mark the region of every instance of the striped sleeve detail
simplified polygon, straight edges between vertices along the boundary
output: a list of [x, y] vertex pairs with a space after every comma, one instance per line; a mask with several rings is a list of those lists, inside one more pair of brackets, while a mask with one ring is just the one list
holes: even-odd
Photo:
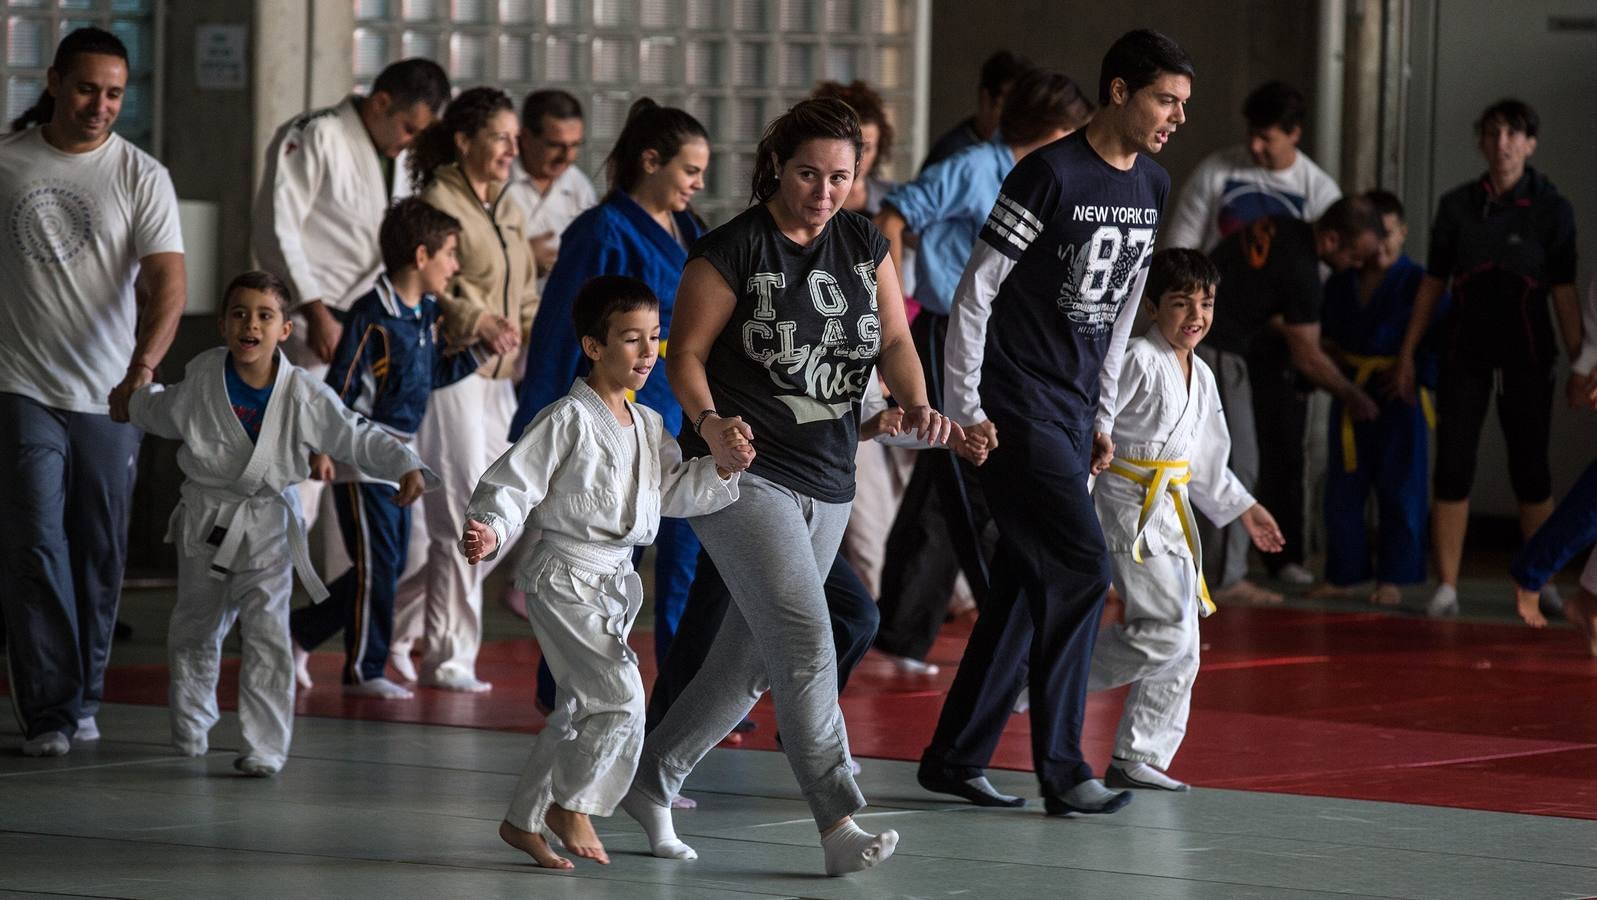
[[1017, 253], [1024, 253], [1041, 232], [1042, 226], [1039, 220], [1027, 209], [1001, 192], [985, 225], [995, 234], [1009, 243]]

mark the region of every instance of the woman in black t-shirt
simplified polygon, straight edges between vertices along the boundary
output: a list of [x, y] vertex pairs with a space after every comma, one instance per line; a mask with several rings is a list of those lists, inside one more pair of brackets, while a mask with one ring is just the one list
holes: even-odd
[[862, 139], [854, 111], [838, 100], [804, 100], [770, 125], [758, 150], [753, 187], [755, 205], [696, 243], [678, 289], [667, 375], [686, 417], [681, 440], [684, 456], [712, 454], [723, 467], [744, 468], [743, 460], [721, 437], [734, 427], [755, 443], [757, 455], [740, 480], [740, 500], [721, 512], [690, 520], [735, 600], [698, 675], [646, 740], [633, 789], [622, 805], [646, 827], [655, 856], [690, 859], [696, 854], [674, 836], [668, 804], [693, 766], [740, 721], [767, 687], [773, 692], [783, 745], [819, 828], [828, 874], [842, 874], [874, 865], [893, 853], [897, 833], [867, 834], [850, 817], [866, 804], [850, 773], [846, 731], [837, 701], [836, 662], [823, 587], [849, 515], [860, 400], [876, 366], [906, 410], [902, 427], [937, 445], [962, 434], [931, 407], [905, 321], [900, 285], [884, 239], [866, 218], [841, 209], [857, 172]]

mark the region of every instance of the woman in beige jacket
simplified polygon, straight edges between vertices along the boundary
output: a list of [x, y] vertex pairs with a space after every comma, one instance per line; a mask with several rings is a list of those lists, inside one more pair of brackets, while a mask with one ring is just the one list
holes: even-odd
[[[434, 392], [417, 438], [417, 452], [442, 477], [442, 488], [430, 495], [411, 541], [409, 576], [400, 584], [390, 661], [399, 674], [424, 686], [468, 692], [484, 692], [492, 686], [476, 677], [475, 664], [481, 638], [482, 580], [488, 567], [467, 565], [455, 548], [468, 500], [480, 475], [510, 444], [505, 440], [516, 404], [512, 380], [537, 307], [536, 273], [523, 214], [515, 203], [500, 201], [516, 154], [518, 123], [511, 98], [493, 87], [476, 87], [462, 93], [450, 103], [442, 118], [417, 137], [411, 153], [411, 173], [422, 200], [458, 219], [463, 227], [458, 244], [460, 271], [440, 301], [447, 342], [458, 347], [485, 340], [498, 352], [472, 376]], [[419, 639], [424, 646], [419, 676], [410, 659], [411, 647]]]

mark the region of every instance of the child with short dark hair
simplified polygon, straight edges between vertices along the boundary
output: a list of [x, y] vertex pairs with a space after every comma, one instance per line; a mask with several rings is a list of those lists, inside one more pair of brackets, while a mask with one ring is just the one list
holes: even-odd
[[[351, 306], [326, 380], [347, 407], [411, 446], [432, 392], [471, 375], [493, 353], [470, 348], [452, 352], [438, 343], [440, 308], [437, 299], [457, 271], [456, 244], [461, 226], [457, 219], [416, 198], [406, 198], [389, 208], [378, 233], [386, 272], [368, 293]], [[329, 602], [296, 609], [290, 617], [297, 681], [303, 689], [313, 687], [308, 668], [308, 653], [342, 628], [346, 658], [342, 678], [345, 692], [384, 699], [410, 699], [412, 692], [385, 677], [393, 626], [396, 589], [406, 566], [412, 510], [394, 504], [395, 484], [354, 471], [335, 471], [323, 456], [312, 461], [320, 479], [334, 481], [334, 504], [351, 568], [331, 585]]]
[[[555, 708], [534, 741], [530, 757], [500, 830], [501, 838], [548, 868], [570, 868], [572, 863], [554, 853], [544, 835], [553, 834], [574, 854], [605, 863], [609, 861], [588, 817], [610, 815], [628, 789], [639, 759], [644, 729], [644, 685], [627, 638], [642, 601], [641, 583], [632, 568], [633, 549], [653, 541], [662, 515], [684, 517], [713, 513], [737, 499], [736, 474], [718, 468], [710, 455], [686, 462], [658, 413], [627, 398], [644, 384], [659, 355], [659, 303], [645, 283], [621, 275], [591, 278], [579, 291], [573, 306], [574, 326], [592, 370], [564, 396], [538, 413], [514, 445], [485, 472], [471, 498], [461, 550], [472, 564], [493, 557], [524, 520], [542, 536], [517, 573], [517, 586], [527, 594], [529, 620], [558, 686]], [[754, 451], [739, 434], [745, 468]]]
[[1183, 738], [1199, 661], [1198, 619], [1215, 610], [1202, 574], [1202, 560], [1193, 507], [1221, 528], [1238, 517], [1258, 548], [1277, 552], [1284, 542], [1271, 514], [1258, 504], [1227, 466], [1231, 444], [1212, 371], [1193, 351], [1211, 328], [1219, 273], [1206, 255], [1192, 249], [1167, 249], [1154, 254], [1143, 297], [1154, 323], [1142, 337], [1128, 343], [1119, 379], [1112, 437], [1116, 456], [1094, 485], [1094, 503], [1113, 564], [1113, 581], [1124, 603], [1124, 620], [1099, 632], [1087, 689], [1097, 691], [1130, 684], [1105, 782], [1106, 787], [1181, 791], [1188, 786], [1164, 774]]
[[197, 757], [208, 752], [208, 732], [219, 717], [215, 695], [223, 638], [238, 619], [243, 643], [238, 703], [244, 745], [234, 767], [248, 775], [269, 776], [279, 771], [286, 760], [292, 729], [294, 689], [288, 622], [294, 572], [316, 601], [328, 595], [311, 566], [295, 485], [309, 476], [309, 455], [316, 450], [398, 484], [392, 503], [411, 504], [423, 492], [426, 471], [419, 458], [399, 441], [344, 406], [335, 394], [279, 353], [278, 344], [292, 332], [287, 285], [271, 273], [250, 272], [236, 278], [226, 289], [220, 326], [227, 345], [201, 353], [188, 364], [182, 383], [142, 387], [130, 400], [130, 420], [149, 433], [184, 442], [176, 459], [186, 478], [166, 538], [177, 545], [179, 557], [178, 597], [169, 629], [170, 695], [173, 740], [180, 754]]

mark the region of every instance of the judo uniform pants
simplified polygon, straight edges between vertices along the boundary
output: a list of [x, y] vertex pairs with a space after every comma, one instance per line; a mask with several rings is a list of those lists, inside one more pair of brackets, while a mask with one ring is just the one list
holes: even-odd
[[662, 807], [680, 792], [682, 782], [699, 761], [744, 718], [767, 688], [772, 692], [784, 750], [817, 825], [821, 830], [860, 810], [866, 803], [850, 772], [847, 734], [837, 698], [837, 664], [823, 582], [837, 552], [848, 517], [849, 504], [824, 503], [745, 472], [740, 481], [738, 502], [718, 512], [690, 520], [731, 591], [733, 600], [702, 668], [646, 739], [633, 787]]
[[[511, 444], [505, 439], [515, 408], [515, 395], [509, 382], [473, 375], [433, 393], [415, 444], [420, 458], [441, 477], [441, 486], [421, 500], [426, 552], [400, 584], [395, 608], [392, 653], [405, 656], [418, 640], [425, 645], [419, 674], [424, 679], [437, 675], [474, 677], [482, 630], [482, 581], [503, 556], [472, 567], [456, 548], [464, 527], [464, 514], [479, 477]], [[520, 528], [504, 542], [513, 547]]]
[[631, 785], [643, 741], [644, 687], [635, 654], [626, 641], [642, 603], [641, 582], [630, 564], [630, 547], [606, 560], [601, 553], [585, 559], [580, 546], [558, 551], [540, 542], [518, 586], [526, 593], [529, 622], [559, 685], [554, 710], [536, 737], [504, 821], [524, 831], [540, 832], [550, 802], [574, 812], [609, 817]]
[[241, 756], [250, 756], [279, 769], [286, 761], [292, 733], [295, 690], [288, 624], [293, 575], [286, 551], [278, 562], [264, 568], [235, 571], [222, 581], [209, 577], [212, 554], [180, 555], [178, 598], [169, 623], [168, 648], [170, 672], [169, 701], [174, 746], [184, 755], [203, 755], [208, 749], [208, 733], [219, 717], [216, 693], [223, 639], [237, 621], [243, 646], [239, 680], [239, 715], [243, 740]]
[[[654, 682], [649, 702], [646, 727], [652, 730], [702, 667], [732, 600], [731, 594], [709, 554], [701, 552], [687, 608], [676, 639]], [[848, 561], [840, 553], [834, 560], [824, 584], [837, 664], [838, 692], [844, 690], [853, 669], [870, 648], [879, 620], [877, 605]]]
[[993, 585], [977, 620], [931, 741], [922, 756], [922, 767], [959, 780], [979, 776], [989, 762], [1008, 721], [1027, 666], [1034, 765], [1044, 796], [1058, 796], [1094, 776], [1080, 749], [1089, 673], [1099, 618], [1111, 579], [1108, 552], [1088, 488], [1091, 448], [1090, 424], [1077, 431], [1056, 423], [994, 415], [1000, 442], [981, 471], [988, 501], [1000, 533]]
[[384, 677], [393, 628], [395, 592], [406, 563], [411, 526], [410, 510], [394, 505], [395, 488], [382, 484], [348, 482], [330, 485], [344, 545], [353, 565], [329, 586], [329, 596], [324, 602], [295, 609], [290, 618], [291, 635], [301, 648], [311, 651], [342, 629], [346, 656], [343, 683], [357, 684]]
[[[1343, 406], [1339, 401], [1331, 404], [1324, 512], [1326, 532], [1326, 582], [1338, 586], [1354, 585], [1374, 578], [1383, 583], [1414, 584], [1425, 580], [1429, 500], [1427, 488], [1429, 430], [1422, 407], [1394, 400], [1382, 403], [1381, 414], [1374, 422], [1353, 422], [1355, 467], [1348, 472], [1342, 438]], [[1373, 564], [1365, 511], [1372, 489], [1377, 502], [1377, 535]]]
[[[1576, 554], [1592, 546], [1597, 540], [1597, 460], [1583, 471], [1570, 491], [1558, 504], [1549, 518], [1525, 543], [1512, 561], [1510, 571], [1516, 582], [1525, 589], [1538, 590]], [[1597, 550], [1589, 556], [1580, 579], [1580, 586], [1587, 592], [1597, 596]]]
[[0, 521], [0, 570], [8, 581], [0, 599], [6, 628], [9, 693], [26, 739], [56, 731], [72, 737], [80, 719], [98, 714], [126, 561], [129, 510], [141, 433], [134, 425], [114, 423], [109, 416], [69, 412], [48, 407], [20, 395], [0, 392]]
[[[1228, 466], [1247, 490], [1253, 492], [1258, 486], [1260, 467], [1258, 434], [1255, 425], [1253, 395], [1246, 362], [1241, 355], [1218, 351], [1200, 344], [1196, 352], [1213, 371], [1232, 445]], [[1205, 574], [1212, 592], [1233, 586], [1247, 577], [1251, 540], [1240, 522], [1233, 522], [1224, 527], [1216, 527], [1200, 514], [1198, 521]]]
[[1094, 648], [1087, 690], [1100, 691], [1131, 684], [1118, 726], [1114, 752], [1116, 758], [1151, 764], [1161, 769], [1167, 769], [1183, 739], [1190, 710], [1191, 693], [1199, 667], [1200, 644], [1196, 570], [1190, 557], [1171, 554], [1145, 555], [1139, 564], [1130, 552], [1112, 552], [1115, 585], [1124, 603], [1124, 624], [1115, 623], [1101, 630]]

